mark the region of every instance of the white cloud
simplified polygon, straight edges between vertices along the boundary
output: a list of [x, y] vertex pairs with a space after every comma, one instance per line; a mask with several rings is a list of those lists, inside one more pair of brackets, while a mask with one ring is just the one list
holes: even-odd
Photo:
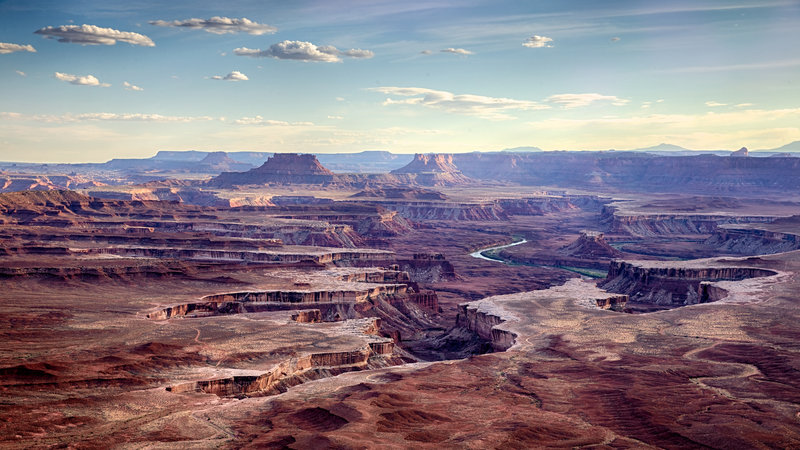
[[615, 96], [603, 95], [595, 93], [587, 93], [583, 94], [563, 94], [553, 95], [547, 98], [546, 101], [561, 105], [563, 108], [568, 109], [579, 107], [586, 106], [598, 101], [609, 101], [616, 106], [621, 106], [627, 104], [629, 100], [619, 98]]
[[254, 117], [244, 117], [240, 119], [234, 121], [235, 124], [242, 125], [250, 125], [273, 126], [313, 126], [314, 124], [310, 122], [290, 122], [265, 119], [262, 116], [258, 115]]
[[313, 43], [301, 41], [286, 41], [274, 44], [265, 50], [242, 47], [234, 50], [235, 54], [240, 56], [261, 57], [269, 57], [280, 59], [320, 62], [337, 62], [341, 61], [341, 56], [363, 59], [373, 58], [374, 54], [372, 51], [359, 49], [351, 49], [346, 51], [342, 51], [332, 46], [317, 46]]
[[94, 76], [90, 74], [89, 75], [81, 76], [57, 72], [54, 73], [55, 78], [69, 83], [75, 85], [95, 86], [108, 87], [111, 85], [107, 83], [102, 83]]
[[492, 120], [502, 120], [515, 119], [506, 112], [512, 110], [531, 110], [548, 109], [549, 106], [530, 101], [491, 97], [468, 94], [454, 94], [450, 92], [414, 87], [377, 87], [368, 90], [396, 96], [411, 97], [407, 99], [395, 100], [389, 98], [384, 101], [383, 105], [395, 105], [399, 104], [412, 105], [419, 105], [452, 113], [472, 115]]
[[616, 42], [620, 41], [621, 38], [619, 37], [613, 37], [609, 40], [611, 40], [611, 42]]
[[15, 72], [20, 76], [25, 77], [28, 75], [24, 72], [19, 70], [15, 70]]
[[7, 54], [20, 51], [32, 52], [36, 53], [36, 49], [31, 45], [24, 45], [9, 43], [0, 42], [0, 54]]
[[233, 81], [247, 81], [250, 79], [246, 75], [238, 71], [233, 71], [226, 75], [222, 76], [217, 75], [210, 78], [216, 80]]
[[755, 105], [752, 103], [741, 103], [739, 104], [733, 105], [738, 108], [749, 107]]
[[274, 34], [278, 28], [265, 24], [261, 24], [246, 18], [232, 18], [215, 16], [209, 19], [189, 18], [191, 19], [167, 21], [161, 20], [149, 21], [151, 25], [166, 27], [178, 27], [194, 29], [200, 29], [210, 33], [217, 34], [235, 33], [242, 32], [254, 35]]
[[433, 54], [433, 51], [428, 49], [424, 50], [423, 49], [420, 53], [424, 55], [429, 55]]
[[129, 83], [130, 82], [125, 81], [124, 80], [123, 85], [126, 90], [139, 91], [143, 91], [144, 89], [140, 87]]
[[344, 117], [336, 115], [328, 115], [327, 118], [333, 120], [343, 120], [344, 118]]
[[549, 43], [554, 41], [552, 39], [544, 36], [534, 35], [526, 40], [522, 45], [526, 47], [533, 48], [543, 48], [547, 47], [548, 48], [553, 46]]
[[54, 27], [51, 26], [39, 29], [33, 33], [42, 35], [47, 38], [57, 38], [59, 42], [70, 43], [76, 43], [84, 45], [114, 45], [119, 41], [141, 46], [151, 47], [155, 46], [154, 42], [148, 37], [138, 33], [121, 31], [110, 28], [104, 28], [92, 25], [84, 24], [80, 26], [74, 25], [69, 25]]
[[440, 50], [440, 52], [448, 53], [452, 53], [462, 55], [470, 55], [474, 54], [473, 52], [465, 49], [459, 48], [448, 48]]
[[208, 116], [166, 116], [158, 114], [128, 113], [105, 113], [107, 112], [55, 115], [29, 115], [13, 112], [0, 112], [0, 118], [5, 119], [23, 120], [52, 123], [67, 123], [87, 121], [122, 121], [145, 122], [181, 122], [210, 121], [215, 119]]
[[705, 102], [705, 105], [711, 107], [716, 107], [727, 106], [727, 104], [714, 101], [709, 101]]

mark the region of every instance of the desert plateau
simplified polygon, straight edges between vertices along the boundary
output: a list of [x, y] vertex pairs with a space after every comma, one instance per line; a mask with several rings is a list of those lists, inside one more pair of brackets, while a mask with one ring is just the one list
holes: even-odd
[[800, 449], [800, 49], [800, 5], [797, 1], [687, 0], [668, 2], [517, 1], [253, 0], [160, 2], [0, 0], [0, 449]]

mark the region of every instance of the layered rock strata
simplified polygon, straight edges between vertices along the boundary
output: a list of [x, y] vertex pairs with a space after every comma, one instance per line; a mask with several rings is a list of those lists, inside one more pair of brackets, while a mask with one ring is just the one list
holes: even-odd
[[715, 281], [738, 281], [750, 278], [772, 276], [778, 273], [774, 271], [760, 268], [734, 266], [714, 265], [715, 260], [699, 260], [689, 263], [642, 261], [614, 261], [610, 264], [607, 277], [598, 285], [609, 291], [629, 295], [632, 302], [651, 304], [670, 307], [682, 306], [718, 300], [720, 296], [718, 290], [711, 294], [708, 285], [701, 283]]

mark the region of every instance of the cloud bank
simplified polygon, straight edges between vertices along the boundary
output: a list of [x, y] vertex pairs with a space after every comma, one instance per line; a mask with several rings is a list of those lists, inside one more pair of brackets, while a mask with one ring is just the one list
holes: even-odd
[[0, 54], [7, 54], [15, 52], [23, 51], [36, 53], [36, 49], [31, 45], [24, 45], [9, 43], [0, 42]]
[[377, 87], [368, 90], [386, 94], [411, 98], [396, 100], [389, 98], [384, 101], [383, 105], [418, 105], [430, 108], [442, 110], [451, 113], [471, 115], [491, 120], [504, 120], [515, 119], [506, 111], [517, 110], [537, 110], [550, 108], [549, 106], [530, 101], [491, 97], [468, 94], [455, 94], [450, 92], [414, 87]]
[[212, 117], [206, 116], [166, 116], [158, 114], [130, 113], [106, 113], [108, 112], [57, 115], [29, 115], [13, 112], [0, 112], [0, 118], [4, 119], [23, 120], [52, 123], [69, 123], [87, 121], [121, 121], [144, 122], [158, 122], [173, 123], [178, 122], [183, 123], [199, 121], [207, 121], [216, 120]]
[[291, 41], [287, 40], [282, 42], [274, 44], [267, 49], [263, 50], [259, 49], [252, 49], [244, 47], [234, 49], [234, 53], [239, 56], [260, 57], [271, 57], [276, 59], [291, 60], [297, 60], [307, 62], [340, 62], [342, 57], [347, 57], [361, 59], [373, 58], [374, 54], [371, 50], [353, 49], [342, 51], [333, 46], [317, 46], [313, 43], [301, 41]]
[[151, 25], [166, 27], [174, 27], [195, 29], [199, 29], [209, 33], [218, 34], [236, 33], [243, 32], [252, 35], [256, 35], [273, 34], [277, 32], [277, 28], [266, 24], [262, 24], [245, 18], [232, 18], [216, 16], [209, 19], [189, 18], [191, 19], [167, 21], [161, 20], [149, 21]]
[[155, 46], [154, 42], [148, 37], [138, 33], [121, 31], [110, 28], [104, 28], [92, 25], [83, 24], [79, 26], [75, 25], [67, 25], [55, 27], [49, 26], [38, 30], [34, 32], [50, 39], [56, 38], [58, 42], [69, 43], [76, 43], [84, 45], [115, 45], [118, 41], [140, 46], [153, 47]]
[[111, 85], [106, 83], [102, 83], [94, 76], [90, 74], [89, 75], [81, 76], [70, 74], [55, 72], [54, 75], [56, 79], [67, 82], [74, 85], [97, 86], [104, 87], [108, 87]]
[[621, 106], [627, 104], [629, 100], [620, 98], [615, 96], [596, 94], [598, 93], [586, 93], [584, 94], [561, 94], [553, 95], [547, 98], [546, 101], [560, 105], [565, 109], [587, 106], [595, 102], [602, 101], [610, 101], [615, 106]]
[[258, 115], [254, 117], [244, 117], [240, 119], [234, 121], [235, 124], [242, 125], [250, 125], [273, 126], [313, 126], [314, 124], [310, 122], [290, 122], [265, 119], [262, 116]]

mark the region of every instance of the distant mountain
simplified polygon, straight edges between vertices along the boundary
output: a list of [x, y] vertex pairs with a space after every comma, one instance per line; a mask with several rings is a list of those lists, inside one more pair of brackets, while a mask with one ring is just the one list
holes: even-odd
[[502, 152], [513, 153], [536, 152], [540, 152], [544, 151], [540, 148], [531, 146], [521, 146], [523, 147], [507, 148], [500, 151]]
[[174, 161], [195, 162], [203, 160], [210, 152], [193, 150], [187, 151], [166, 151], [162, 150], [157, 152], [157, 154], [149, 159], [161, 161]]
[[647, 152], [678, 152], [693, 151], [691, 150], [677, 145], [665, 143], [661, 143], [654, 146], [632, 150], [630, 151]]
[[407, 164], [413, 159], [413, 155], [409, 154], [396, 154], [386, 151], [364, 151], [355, 153], [317, 154], [317, 157], [320, 162], [331, 170], [337, 173], [385, 173], [401, 167]]
[[756, 150], [756, 152], [771, 152], [775, 153], [796, 152], [800, 152], [800, 141], [794, 141], [777, 148], [771, 149], [764, 149]]
[[240, 162], [249, 164], [255, 167], [262, 165], [265, 161], [275, 153], [268, 152], [262, 152], [240, 151], [234, 152], [227, 152], [227, 155], [234, 160]]

